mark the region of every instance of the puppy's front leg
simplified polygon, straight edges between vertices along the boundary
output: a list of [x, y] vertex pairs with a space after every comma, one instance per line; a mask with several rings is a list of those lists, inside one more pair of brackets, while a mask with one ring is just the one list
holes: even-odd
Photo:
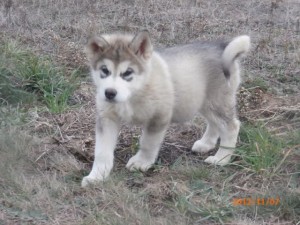
[[82, 183], [82, 187], [84, 187], [91, 183], [93, 183], [104, 180], [107, 176], [108, 177], [113, 166], [114, 156], [114, 151], [117, 141], [117, 139], [120, 127], [120, 122], [109, 119], [103, 118], [98, 117], [96, 124], [96, 134], [95, 153], [93, 166], [91, 171], [89, 175], [83, 178]]
[[154, 164], [159, 152], [161, 144], [163, 140], [168, 126], [167, 125], [163, 125], [157, 126], [157, 124], [156, 123], [154, 128], [153, 124], [149, 124], [143, 131], [143, 133], [140, 140], [140, 148], [136, 155], [131, 158], [128, 162], [126, 166], [126, 168], [132, 171], [137, 170], [146, 171]]

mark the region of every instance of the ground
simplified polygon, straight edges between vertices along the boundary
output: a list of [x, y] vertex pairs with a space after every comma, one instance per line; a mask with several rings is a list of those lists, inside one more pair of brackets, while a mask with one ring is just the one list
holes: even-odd
[[[300, 220], [300, 44], [299, 0], [204, 1], [198, 0], [107, 1], [70, 0], [62, 1], [30, 0], [19, 2], [15, 0], [5, 0], [0, 3], [0, 105], [0, 224], [299, 224]], [[211, 153], [204, 155], [191, 153], [191, 146], [204, 133], [205, 125], [199, 116], [187, 124], [173, 125], [169, 128], [156, 164], [151, 170], [145, 173], [126, 171], [125, 166], [127, 161], [137, 151], [140, 127], [123, 126], [115, 154], [115, 163], [111, 178], [105, 182], [86, 189], [80, 187], [81, 178], [90, 171], [93, 159], [95, 115], [94, 96], [95, 89], [90, 77], [83, 47], [90, 36], [113, 32], [135, 32], [148, 28], [154, 45], [159, 48], [201, 40], [228, 39], [245, 33], [251, 37], [252, 45], [250, 53], [241, 63], [243, 69], [242, 84], [238, 94], [238, 110], [242, 125], [235, 157], [230, 166], [216, 167], [202, 162]], [[51, 97], [64, 89], [70, 90], [59, 99]], [[52, 92], [59, 82], [58, 92]]]

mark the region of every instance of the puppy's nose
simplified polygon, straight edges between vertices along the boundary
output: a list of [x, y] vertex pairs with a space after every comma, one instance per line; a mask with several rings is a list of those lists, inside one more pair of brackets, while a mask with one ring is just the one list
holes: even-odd
[[105, 95], [108, 100], [113, 100], [117, 94], [117, 91], [116, 90], [112, 88], [109, 88], [105, 90]]

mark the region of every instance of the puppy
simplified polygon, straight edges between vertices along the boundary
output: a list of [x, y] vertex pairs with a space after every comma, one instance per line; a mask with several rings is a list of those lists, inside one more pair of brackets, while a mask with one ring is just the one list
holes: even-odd
[[228, 42], [200, 42], [154, 51], [148, 31], [143, 31], [134, 36], [127, 34], [114, 34], [91, 38], [88, 43], [86, 48], [92, 76], [97, 89], [96, 100], [97, 109], [95, 157], [92, 169], [89, 175], [83, 178], [82, 183], [83, 187], [91, 183], [103, 180], [108, 177], [113, 166], [115, 148], [120, 127], [122, 123], [138, 124], [144, 127], [141, 138], [139, 151], [128, 162], [126, 166], [129, 170], [137, 170], [146, 171], [154, 164], [159, 152], [160, 147], [170, 122], [182, 122], [190, 120], [199, 112], [207, 122], [207, 128], [202, 138], [194, 143], [191, 151], [205, 153], [214, 148], [219, 137], [220, 141], [220, 147], [214, 156], [210, 156], [204, 161], [211, 164], [224, 165], [229, 163], [235, 147], [238, 135], [240, 124], [236, 114], [236, 94], [240, 81], [240, 69], [238, 59], [250, 49], [250, 38], [246, 36], [239, 36]]

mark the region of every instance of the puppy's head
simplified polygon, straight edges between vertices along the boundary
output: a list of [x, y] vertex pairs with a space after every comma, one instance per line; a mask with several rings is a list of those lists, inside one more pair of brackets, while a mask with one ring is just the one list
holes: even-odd
[[149, 35], [147, 31], [143, 31], [134, 36], [126, 35], [122, 34], [106, 35], [91, 38], [88, 43], [86, 49], [87, 54], [91, 67], [91, 73], [97, 88], [97, 91], [101, 98], [103, 100], [114, 103], [123, 102], [128, 101], [135, 92], [143, 88], [147, 79], [149, 63], [152, 55], [152, 47]]

